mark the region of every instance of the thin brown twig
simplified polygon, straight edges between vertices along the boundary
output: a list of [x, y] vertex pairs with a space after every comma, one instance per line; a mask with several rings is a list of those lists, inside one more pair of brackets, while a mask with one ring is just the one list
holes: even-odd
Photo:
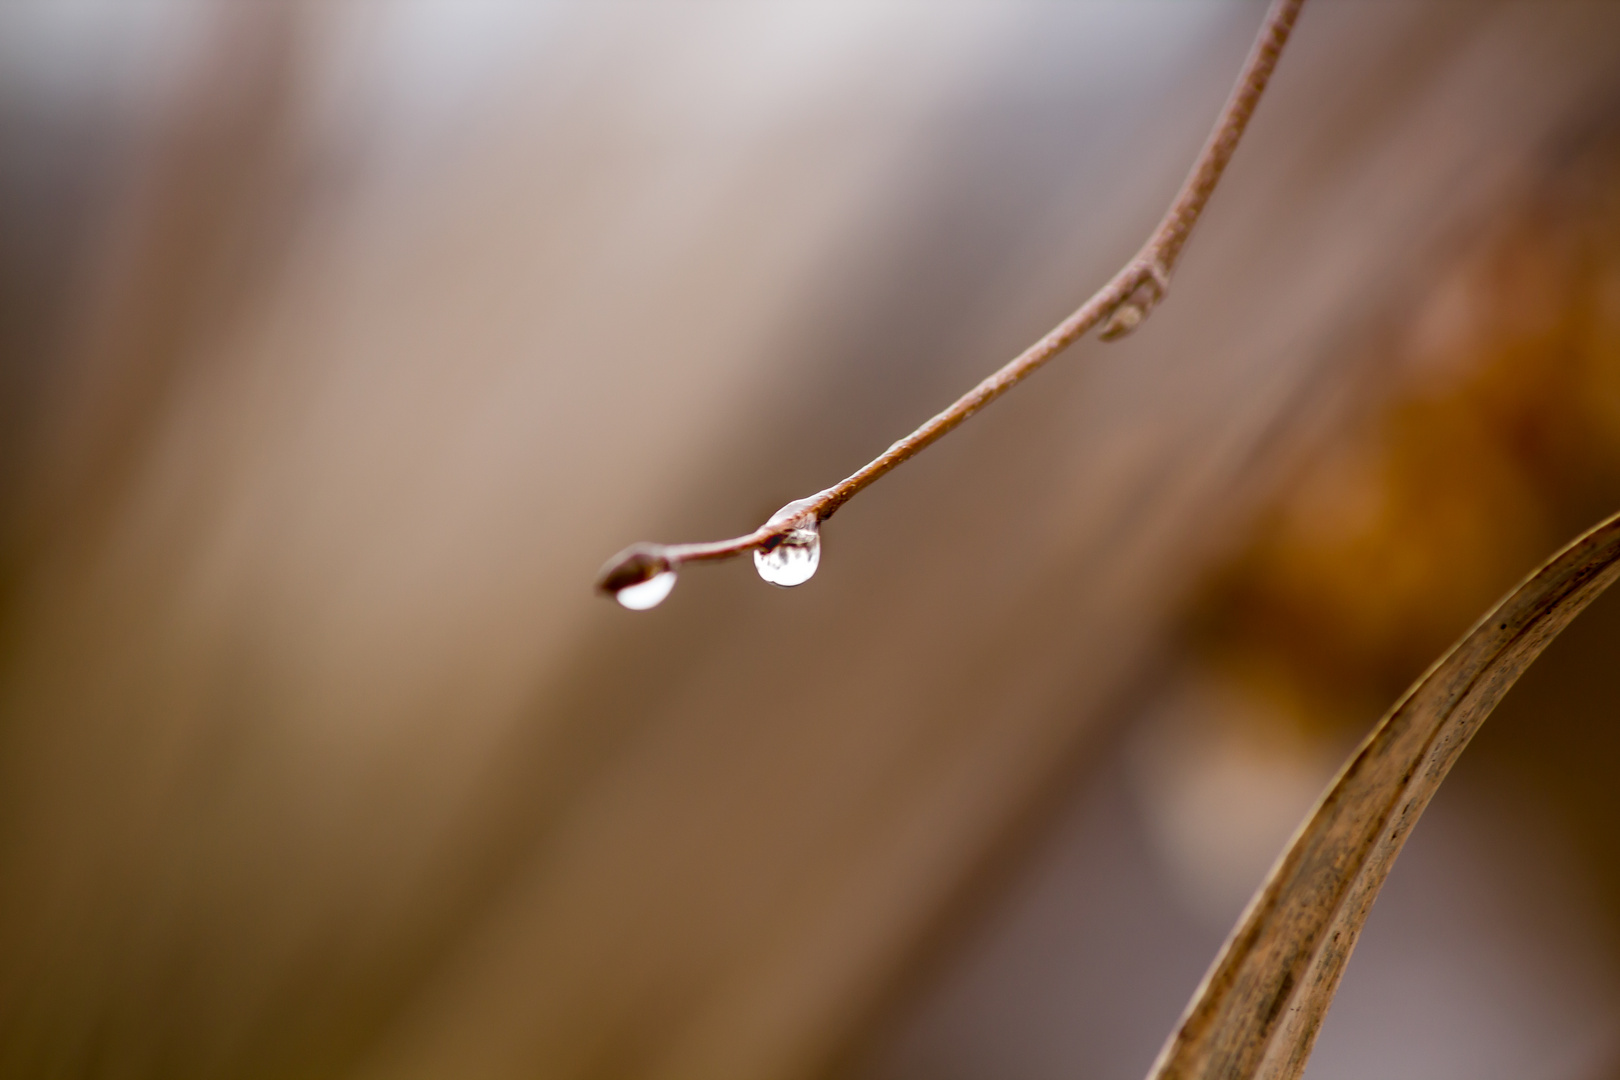
[[946, 434], [1035, 371], [1099, 323], [1101, 340], [1114, 340], [1135, 330], [1167, 293], [1170, 277], [1191, 232], [1218, 184], [1267, 85], [1305, 0], [1273, 0], [1236, 84], [1178, 195], [1145, 245], [1107, 284], [1035, 343], [930, 420], [843, 481], [784, 508], [753, 532], [727, 540], [679, 545], [637, 544], [619, 553], [605, 565], [597, 580], [598, 590], [611, 594], [687, 562], [729, 558], [757, 548], [769, 548], [794, 528], [825, 521], [857, 493]]

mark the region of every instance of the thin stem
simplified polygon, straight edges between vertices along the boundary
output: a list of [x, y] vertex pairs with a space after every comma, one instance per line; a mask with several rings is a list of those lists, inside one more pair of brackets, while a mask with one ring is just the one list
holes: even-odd
[[843, 481], [791, 506], [794, 514], [779, 514], [753, 532], [729, 540], [683, 545], [634, 545], [610, 561], [600, 574], [597, 587], [609, 593], [631, 582], [637, 567], [661, 566], [670, 570], [684, 562], [728, 558], [771, 543], [808, 518], [824, 522], [857, 493], [946, 434], [1020, 382], [1094, 327], [1101, 325], [1100, 338], [1112, 341], [1136, 329], [1167, 292], [1170, 278], [1190, 234], [1218, 184], [1269, 81], [1305, 0], [1273, 0], [1236, 84], [1178, 195], [1145, 245], [1108, 283], [1035, 343], [945, 409]]

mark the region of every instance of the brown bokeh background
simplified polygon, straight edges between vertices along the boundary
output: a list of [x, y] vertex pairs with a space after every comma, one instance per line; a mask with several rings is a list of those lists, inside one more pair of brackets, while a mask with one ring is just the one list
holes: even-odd
[[[1346, 749], [1475, 616], [1560, 542], [1620, 505], [1620, 5], [1580, 3], [1313, 3], [1161, 310], [1122, 344], [1087, 343], [839, 513], [812, 583], [772, 590], [743, 562], [690, 569], [662, 608], [632, 615], [589, 593], [596, 566], [628, 541], [729, 536], [852, 470], [1053, 324], [1132, 252], [1177, 188], [1261, 17], [1256, 4], [591, 4], [23, 0], [0, 9], [0, 1070], [16, 1077], [1103, 1078], [1141, 1076], [1243, 903]], [[1369, 925], [1308, 1075], [1596, 1080], [1620, 1070], [1620, 597], [1583, 616], [1493, 717], [1415, 835]]]

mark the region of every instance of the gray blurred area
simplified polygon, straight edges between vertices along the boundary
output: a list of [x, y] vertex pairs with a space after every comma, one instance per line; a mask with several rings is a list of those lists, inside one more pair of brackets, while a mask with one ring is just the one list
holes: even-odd
[[[1240, 64], [1263, 10], [1253, 3], [677, 3], [20, 1], [0, 12], [0, 1074], [19, 1077], [1120, 1078], [1142, 1075], [1247, 896], [1346, 744], [1223, 742], [1234, 703], [1202, 671], [1183, 638], [1188, 599], [1300, 465], [1391, 387], [1379, 342], [1456, 244], [1581, 140], [1620, 129], [1620, 4], [1313, 2], [1162, 309], [1122, 344], [1086, 342], [829, 521], [819, 576], [795, 591], [766, 587], [744, 561], [689, 568], [663, 607], [635, 615], [590, 593], [596, 567], [629, 541], [730, 537], [855, 469], [1050, 327], [1133, 253], [1177, 188]], [[1309, 1076], [1594, 1079], [1620, 1068], [1620, 916], [1515, 770], [1511, 728], [1435, 805], [1373, 917]], [[1611, 719], [1617, 617], [1596, 611], [1575, 674], [1504, 707], [1504, 725]], [[1567, 752], [1620, 768], [1614, 737]]]

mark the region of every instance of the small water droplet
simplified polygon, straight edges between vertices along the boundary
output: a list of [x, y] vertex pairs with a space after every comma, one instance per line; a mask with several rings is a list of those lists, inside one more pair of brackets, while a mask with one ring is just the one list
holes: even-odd
[[820, 541], [817, 521], [813, 513], [807, 511], [807, 501], [801, 500], [789, 504], [773, 515], [768, 524], [795, 523], [791, 530], [754, 552], [754, 560], [760, 576], [767, 582], [784, 587], [800, 585], [811, 578], [819, 567]]
[[662, 547], [651, 544], [638, 544], [624, 550], [608, 562], [598, 575], [597, 590], [614, 597], [624, 607], [634, 610], [645, 610], [656, 606], [666, 598], [676, 583], [676, 570]]
[[674, 570], [666, 570], [645, 581], [620, 588], [613, 596], [625, 608], [633, 610], [647, 610], [660, 604], [669, 594], [676, 583], [677, 575]]

